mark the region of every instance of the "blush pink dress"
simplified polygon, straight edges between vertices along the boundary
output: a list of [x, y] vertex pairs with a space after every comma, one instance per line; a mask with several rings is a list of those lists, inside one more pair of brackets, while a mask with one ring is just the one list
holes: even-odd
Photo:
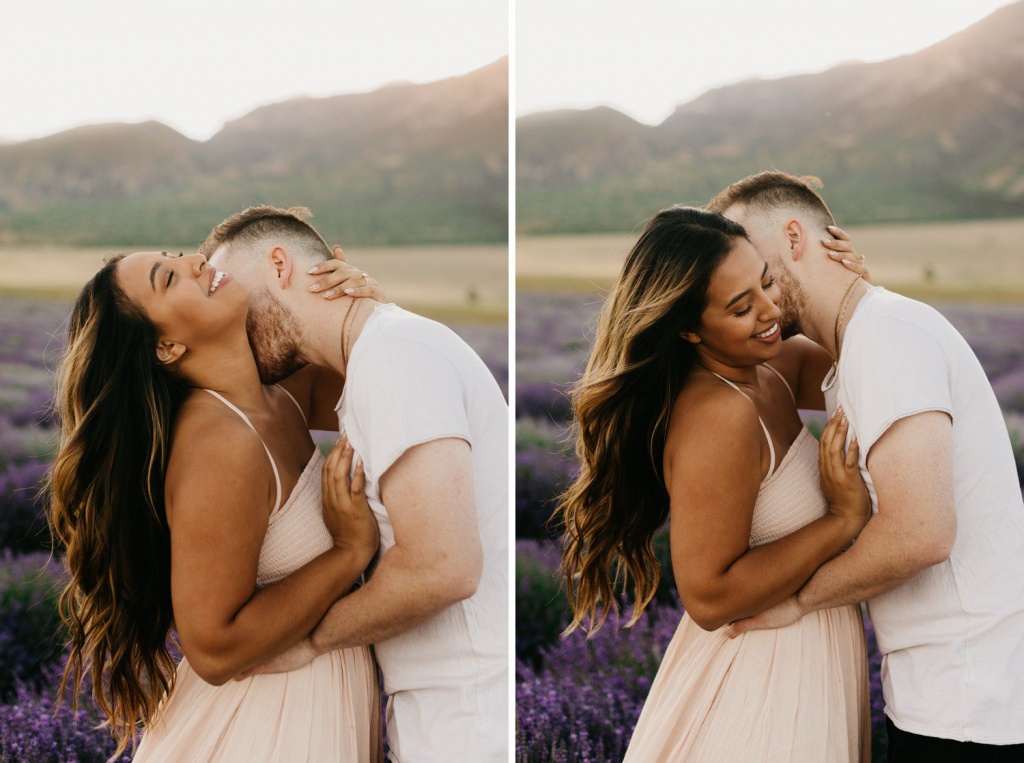
[[[201, 679], [183, 658], [177, 669], [174, 687], [156, 721], [146, 730], [134, 760], [138, 763], [188, 763], [327, 762], [375, 763], [382, 760], [382, 740], [376, 667], [369, 647], [334, 650], [293, 671], [279, 674], [260, 675], [214, 687]], [[278, 485], [277, 505], [272, 512], [258, 563], [257, 584], [261, 587], [277, 582], [331, 547], [332, 540], [322, 520], [321, 475], [324, 458], [317, 448], [287, 499], [281, 504], [281, 485], [277, 467], [264, 442]], [[240, 415], [255, 432], [246, 415], [222, 397], [209, 391]]]
[[[865, 763], [870, 760], [870, 731], [866, 648], [861, 613], [857, 605], [817, 611], [784, 628], [749, 632], [730, 640], [721, 629], [707, 633], [685, 615], [667, 649], [639, 719], [625, 757], [627, 763], [748, 761], [798, 763]], [[819, 486], [817, 441], [804, 426], [776, 470], [772, 439], [761, 421], [771, 452], [771, 467], [761, 485], [753, 512], [750, 547], [772, 542], [824, 515], [828, 508]]]

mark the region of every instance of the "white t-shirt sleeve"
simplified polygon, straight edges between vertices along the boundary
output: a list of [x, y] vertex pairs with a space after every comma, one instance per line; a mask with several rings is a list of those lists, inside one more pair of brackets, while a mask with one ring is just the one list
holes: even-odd
[[441, 350], [417, 340], [391, 336], [381, 336], [365, 349], [360, 359], [361, 372], [348, 391], [348, 414], [362, 443], [353, 442], [361, 451], [367, 478], [376, 483], [404, 452], [414, 446], [434, 440], [453, 437], [463, 439], [473, 445], [470, 433], [466, 384], [458, 369]]
[[953, 370], [950, 359], [937, 339], [926, 330], [911, 322], [898, 318], [877, 316], [860, 326], [854, 339], [843, 351], [842, 387], [850, 420], [854, 425], [863, 458], [889, 427], [899, 419], [928, 411], [942, 411], [953, 416]]

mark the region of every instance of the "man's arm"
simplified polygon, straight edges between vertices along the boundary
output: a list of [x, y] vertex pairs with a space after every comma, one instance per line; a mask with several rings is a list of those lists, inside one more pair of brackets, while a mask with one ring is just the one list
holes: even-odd
[[418, 445], [405, 452], [381, 477], [381, 499], [386, 506], [394, 528], [395, 544], [380, 560], [369, 582], [334, 604], [312, 634], [313, 647], [319, 652], [373, 643], [408, 631], [447, 607], [475, 594], [482, 571], [483, 555], [478, 524], [470, 446], [464, 439], [446, 438]]
[[879, 439], [869, 451], [867, 465], [872, 477], [878, 500], [878, 512], [869, 521], [851, 548], [819, 569], [793, 599], [761, 614], [733, 624], [728, 635], [733, 636], [748, 630], [781, 627], [815, 610], [857, 603], [894, 589], [920, 572], [949, 558], [956, 535], [957, 523], [954, 499], [952, 421], [945, 412], [929, 411], [898, 420]]
[[925, 569], [948, 559], [954, 542], [957, 526], [954, 497], [952, 421], [944, 412], [930, 411], [899, 420], [886, 431], [869, 452], [867, 464], [878, 498], [878, 511], [867, 524], [858, 539], [848, 551], [820, 568], [796, 597], [804, 612], [861, 602], [895, 588]]

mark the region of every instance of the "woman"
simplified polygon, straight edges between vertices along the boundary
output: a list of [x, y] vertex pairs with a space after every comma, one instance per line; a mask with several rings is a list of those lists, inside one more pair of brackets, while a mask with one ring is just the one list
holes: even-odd
[[[64, 547], [71, 579], [61, 598], [61, 612], [71, 636], [70, 654], [61, 689], [70, 682], [76, 697], [85, 671], [91, 675], [94, 696], [123, 752], [141, 723], [145, 733], [136, 761], [264, 760], [381, 760], [376, 670], [368, 648], [334, 651], [291, 673], [230, 680], [240, 672], [288, 648], [309, 633], [333, 602], [352, 588], [377, 550], [377, 530], [364, 495], [361, 468], [348, 480], [353, 450], [340, 441], [325, 461], [311, 441], [307, 422], [327, 421], [337, 397], [315, 394], [312, 370], [299, 372], [282, 387], [261, 385], [245, 331], [249, 291], [225, 273], [215, 273], [201, 255], [177, 256], [158, 251], [115, 258], [99, 271], [81, 292], [70, 318], [67, 351], [57, 377], [61, 441], [51, 476], [51, 526]], [[168, 640], [173, 628], [185, 657], [176, 670]]]
[[731, 622], [769, 608], [794, 594], [818, 568], [852, 542], [870, 515], [868, 495], [857, 468], [855, 442], [843, 453], [847, 424], [839, 415], [828, 422], [818, 447], [799, 419], [796, 408], [824, 408], [819, 384], [829, 364], [828, 354], [802, 336], [781, 341], [778, 285], [738, 224], [705, 210], [677, 207], [662, 211], [648, 223], [627, 259], [602, 315], [591, 360], [573, 397], [580, 475], [561, 500], [565, 531], [563, 570], [575, 619], [568, 630], [583, 626], [592, 634], [616, 604], [613, 566], [631, 576], [635, 603], [631, 624], [640, 617], [659, 583], [652, 538], [668, 518], [675, 581], [686, 612], [665, 655], [628, 749], [626, 761], [731, 760], [857, 761], [868, 755], [866, 656], [860, 611], [855, 607], [823, 611], [777, 631], [750, 632], [731, 641], [719, 629]]

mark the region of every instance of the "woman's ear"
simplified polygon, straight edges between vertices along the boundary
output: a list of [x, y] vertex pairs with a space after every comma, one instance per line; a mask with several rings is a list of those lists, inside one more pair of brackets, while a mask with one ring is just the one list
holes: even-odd
[[165, 365], [176, 362], [187, 350], [186, 346], [180, 343], [171, 340], [161, 339], [158, 343], [156, 349], [156, 356], [159, 363]]
[[696, 333], [692, 332], [685, 331], [680, 333], [680, 337], [685, 341], [689, 342], [695, 345], [700, 343], [701, 341], [700, 337]]

